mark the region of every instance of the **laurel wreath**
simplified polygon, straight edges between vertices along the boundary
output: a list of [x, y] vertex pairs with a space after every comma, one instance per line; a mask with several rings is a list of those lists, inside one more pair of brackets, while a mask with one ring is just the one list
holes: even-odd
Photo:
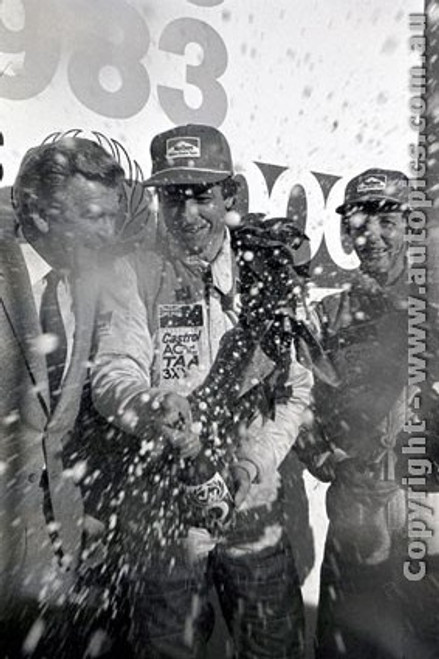
[[[97, 131], [90, 131], [97, 143], [109, 153], [123, 170], [125, 174], [124, 187], [127, 203], [127, 216], [118, 233], [119, 244], [130, 242], [134, 239], [139, 240], [144, 236], [147, 224], [153, 215], [152, 204], [152, 195], [144, 185], [145, 178], [141, 167], [138, 162], [130, 157], [126, 149], [120, 142]], [[70, 129], [66, 131], [59, 131], [51, 133], [43, 140], [42, 144], [50, 144], [67, 137], [85, 137], [87, 132], [82, 129]]]

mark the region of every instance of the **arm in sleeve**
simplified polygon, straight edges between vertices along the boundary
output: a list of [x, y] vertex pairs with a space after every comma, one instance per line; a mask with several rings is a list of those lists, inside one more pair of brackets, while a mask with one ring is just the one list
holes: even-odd
[[314, 417], [310, 409], [308, 422], [304, 424], [300, 430], [298, 438], [294, 446], [294, 449], [299, 459], [313, 476], [319, 480], [325, 482], [329, 482], [335, 479], [335, 471], [339, 462], [343, 461], [349, 457], [345, 451], [335, 446], [327, 440], [319, 423]]
[[124, 431], [139, 438], [145, 438], [150, 409], [159, 392], [151, 388], [151, 367], [154, 355], [153, 343], [148, 324], [147, 310], [139, 292], [135, 268], [129, 257], [118, 259], [107, 271], [101, 289], [96, 332], [96, 346], [91, 373], [92, 393], [93, 401], [99, 413]]
[[[300, 430], [294, 449], [299, 459], [316, 479], [327, 482], [334, 480], [337, 464], [349, 457], [343, 450], [337, 447], [327, 438], [321, 423], [310, 405], [305, 416], [305, 421]], [[324, 349], [328, 331], [332, 333], [334, 328], [347, 310], [348, 296], [337, 294], [328, 296], [318, 303], [310, 306], [310, 312], [308, 328], [321, 346], [322, 353], [318, 360], [313, 360], [313, 370], [315, 378], [315, 386], [322, 382], [331, 387], [339, 387], [340, 379]]]
[[248, 470], [253, 481], [261, 481], [279, 467], [296, 440], [304, 419], [304, 415], [310, 403], [313, 380], [311, 371], [300, 364], [296, 358], [294, 348], [292, 348], [292, 358], [287, 385], [291, 391], [289, 398], [276, 403], [275, 418], [263, 421], [259, 415], [249, 427], [246, 438], [242, 441], [237, 458]]

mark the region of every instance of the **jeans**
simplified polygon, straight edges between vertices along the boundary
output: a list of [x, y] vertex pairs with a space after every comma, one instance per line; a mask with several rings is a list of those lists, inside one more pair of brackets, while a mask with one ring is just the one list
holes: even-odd
[[213, 609], [208, 600], [209, 587], [213, 585], [216, 589], [223, 614], [233, 640], [233, 656], [242, 659], [304, 659], [304, 613], [299, 581], [288, 540], [284, 538], [274, 546], [238, 557], [231, 557], [224, 545], [218, 544], [209, 554], [206, 560], [191, 569], [181, 561], [155, 563], [137, 573], [131, 581], [130, 596], [132, 606], [133, 644], [136, 659], [194, 659], [204, 656], [205, 647], [214, 625]]
[[120, 638], [111, 638], [108, 633], [109, 626], [107, 617], [98, 610], [88, 609], [79, 605], [65, 604], [57, 608], [42, 608], [35, 602], [20, 602], [20, 611], [10, 611], [7, 618], [0, 618], [0, 659], [90, 659], [94, 657], [101, 659], [118, 659], [122, 656], [127, 659], [131, 658], [129, 645]]

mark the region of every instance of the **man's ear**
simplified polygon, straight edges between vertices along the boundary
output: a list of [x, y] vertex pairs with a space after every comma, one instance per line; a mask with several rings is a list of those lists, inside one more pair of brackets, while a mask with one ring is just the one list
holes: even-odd
[[41, 212], [35, 209], [29, 216], [29, 222], [33, 225], [36, 230], [43, 234], [47, 234], [49, 231], [49, 223], [45, 217], [41, 213]]
[[348, 253], [355, 250], [355, 242], [352, 236], [351, 231], [349, 224], [342, 219], [341, 230], [341, 241], [344, 251]]

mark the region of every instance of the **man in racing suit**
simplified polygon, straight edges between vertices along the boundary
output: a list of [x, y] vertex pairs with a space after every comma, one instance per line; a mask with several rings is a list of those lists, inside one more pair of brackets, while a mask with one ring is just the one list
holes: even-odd
[[[94, 401], [99, 412], [132, 436], [124, 451], [125, 470], [115, 499], [130, 578], [130, 597], [133, 610], [133, 637], [137, 657], [201, 657], [213, 623], [207, 599], [208, 574], [215, 587], [238, 657], [303, 657], [303, 608], [297, 576], [278, 504], [279, 476], [277, 470], [296, 438], [311, 387], [311, 373], [296, 361], [293, 345], [287, 373], [274, 393], [274, 413], [267, 415], [257, 406], [246, 428], [233, 438], [233, 457], [228, 466], [237, 510], [234, 525], [214, 538], [205, 529], [187, 529], [181, 511], [181, 492], [178, 473], [200, 451], [200, 438], [191, 423], [192, 415], [187, 396], [204, 381], [216, 357], [222, 337], [237, 322], [239, 268], [232, 250], [226, 219], [234, 201], [235, 187], [230, 149], [222, 133], [209, 126], [187, 124], [155, 136], [151, 146], [153, 172], [147, 183], [158, 191], [160, 221], [164, 220], [164, 232], [155, 253], [140, 250], [116, 263], [107, 289], [103, 295], [93, 377]], [[251, 387], [261, 383], [266, 363], [260, 358], [251, 380]], [[229, 375], [242, 383], [238, 368]]]
[[[315, 322], [320, 340], [335, 371], [332, 383], [326, 383], [317, 377], [314, 389], [315, 424], [299, 441], [301, 456], [318, 478], [332, 481], [327, 494], [327, 512], [330, 521], [321, 576], [316, 655], [319, 659], [345, 658], [360, 659], [381, 659], [438, 656], [430, 653], [437, 623], [430, 618], [433, 609], [424, 598], [429, 590], [437, 594], [433, 581], [419, 585], [407, 571], [416, 567], [408, 565], [410, 537], [408, 510], [413, 491], [410, 480], [417, 459], [417, 476], [426, 476], [418, 502], [423, 515], [419, 528], [432, 525], [431, 509], [437, 490], [437, 468], [432, 458], [434, 437], [430, 434], [426, 447], [416, 456], [417, 447], [407, 431], [407, 422], [416, 410], [412, 402], [418, 391], [408, 374], [409, 335], [408, 323], [415, 294], [407, 266], [406, 227], [410, 213], [408, 178], [399, 172], [371, 168], [348, 182], [343, 205], [336, 210], [342, 215], [343, 230], [349, 235], [360, 262], [360, 271], [348, 290], [329, 296], [316, 306]], [[429, 539], [432, 567], [435, 562], [433, 543]]]

